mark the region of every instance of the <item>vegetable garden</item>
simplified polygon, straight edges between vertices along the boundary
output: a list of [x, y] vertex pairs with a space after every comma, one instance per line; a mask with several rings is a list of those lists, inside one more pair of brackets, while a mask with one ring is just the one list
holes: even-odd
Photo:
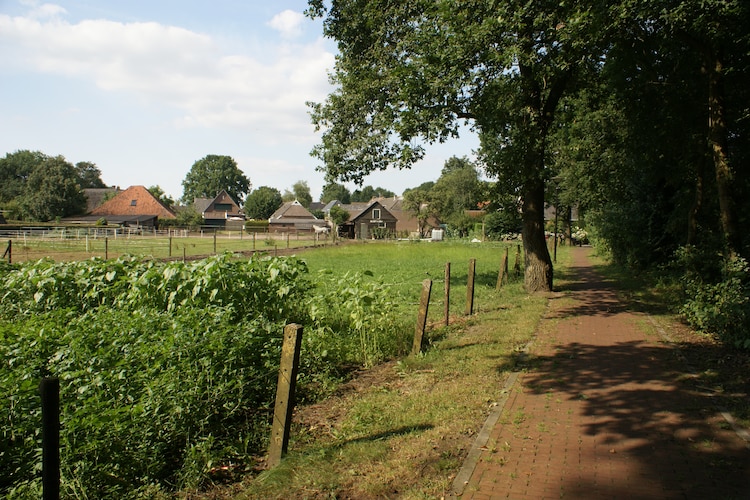
[[[199, 488], [202, 484], [245, 472], [251, 464], [249, 458], [266, 450], [284, 324], [294, 322], [305, 325], [298, 396], [307, 401], [325, 393], [351, 366], [367, 366], [406, 353], [411, 349], [418, 283], [428, 271], [415, 269], [414, 260], [423, 261], [428, 245], [371, 245], [393, 250], [373, 252], [372, 265], [400, 255], [404, 268], [395, 267], [389, 283], [382, 281], [383, 271], [324, 270], [314, 271], [301, 258], [261, 256], [238, 259], [228, 253], [192, 262], [156, 262], [133, 257], [55, 263], [49, 260], [13, 265], [0, 262], [0, 352], [4, 361], [0, 373], [0, 390], [8, 399], [0, 410], [2, 437], [0, 444], [0, 495], [10, 498], [39, 498], [41, 493], [40, 400], [38, 387], [41, 377], [59, 377], [61, 394], [61, 485], [64, 498], [143, 498], [181, 489]], [[429, 249], [441, 263], [446, 256], [436, 244]], [[493, 262], [485, 277], [496, 276], [497, 262]], [[330, 255], [349, 250], [329, 248]], [[497, 248], [488, 248], [497, 257]]]

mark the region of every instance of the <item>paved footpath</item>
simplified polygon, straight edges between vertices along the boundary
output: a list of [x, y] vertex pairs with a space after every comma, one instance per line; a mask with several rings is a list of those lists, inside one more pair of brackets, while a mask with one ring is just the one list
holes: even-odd
[[472, 451], [454, 485], [455, 498], [478, 500], [506, 498], [521, 499], [567, 498], [572, 499], [750, 499], [750, 449], [747, 441], [730, 426], [707, 394], [695, 391], [686, 380], [687, 369], [676, 349], [662, 342], [646, 315], [628, 311], [611, 286], [595, 273], [588, 260], [588, 248], [573, 250], [573, 265], [562, 289], [557, 293], [529, 351], [528, 369], [511, 377], [506, 388], [506, 397], [484, 429], [486, 443]]

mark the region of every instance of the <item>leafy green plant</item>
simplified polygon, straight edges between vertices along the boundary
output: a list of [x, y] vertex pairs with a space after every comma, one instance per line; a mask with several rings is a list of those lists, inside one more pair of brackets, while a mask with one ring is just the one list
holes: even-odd
[[398, 297], [368, 273], [339, 277], [323, 272], [313, 286], [306, 263], [294, 257], [238, 259], [226, 254], [192, 262], [159, 262], [130, 258], [63, 263], [45, 261], [2, 267], [0, 305], [0, 388], [12, 404], [0, 407], [0, 471], [0, 497], [33, 498], [39, 490], [40, 441], [38, 384], [41, 377], [54, 376], [61, 380], [61, 422], [62, 487], [66, 496], [81, 498], [134, 498], [181, 488], [196, 488], [222, 477], [217, 471], [244, 470], [248, 456], [265, 449], [284, 325], [293, 321], [305, 325], [300, 391], [303, 400], [353, 365], [368, 365], [404, 351], [404, 331], [398, 317]]
[[718, 280], [711, 280], [693, 272], [686, 273], [683, 279], [685, 299], [680, 311], [690, 325], [699, 330], [717, 335], [721, 340], [742, 349], [750, 349], [750, 266], [745, 259], [737, 257], [725, 261]]

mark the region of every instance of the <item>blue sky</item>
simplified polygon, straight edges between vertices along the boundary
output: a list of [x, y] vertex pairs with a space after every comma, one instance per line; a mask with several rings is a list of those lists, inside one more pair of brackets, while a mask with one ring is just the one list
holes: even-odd
[[[307, 1], [187, 0], [64, 0], [48, 3], [32, 0], [0, 0], [0, 156], [22, 149], [37, 150], [49, 155], [64, 155], [69, 162], [89, 161], [98, 165], [105, 183], [125, 188], [131, 185], [158, 185], [175, 198], [182, 196], [181, 182], [195, 161], [209, 154], [231, 155], [255, 187], [270, 186], [283, 191], [299, 180], [307, 181], [316, 200], [323, 185], [323, 174], [315, 170], [319, 161], [308, 154], [321, 137], [311, 125], [305, 101], [322, 101], [331, 90], [327, 76], [334, 64], [335, 42], [323, 38], [321, 24], [302, 16]], [[364, 183], [383, 187], [400, 194], [404, 189], [438, 178], [444, 161], [451, 156], [471, 156], [477, 139], [466, 133], [468, 138], [429, 148], [427, 157], [411, 171], [390, 171], [373, 174]]]

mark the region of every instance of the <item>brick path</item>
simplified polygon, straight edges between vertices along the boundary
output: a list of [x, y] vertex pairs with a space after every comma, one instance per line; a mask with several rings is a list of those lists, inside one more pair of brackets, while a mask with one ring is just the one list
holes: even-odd
[[588, 262], [588, 248], [574, 251], [571, 273], [560, 294], [556, 294], [529, 353], [529, 369], [511, 378], [506, 398], [497, 411], [497, 422], [488, 421], [485, 431], [486, 444], [471, 453], [453, 488], [457, 498], [479, 500], [502, 498], [525, 499], [561, 498], [578, 499], [622, 498], [639, 499], [750, 499], [750, 450], [747, 442], [734, 432], [713, 405], [709, 395], [694, 391], [685, 380], [686, 367], [680, 360], [676, 350], [661, 342], [645, 315], [628, 311], [610, 286], [598, 276]]

